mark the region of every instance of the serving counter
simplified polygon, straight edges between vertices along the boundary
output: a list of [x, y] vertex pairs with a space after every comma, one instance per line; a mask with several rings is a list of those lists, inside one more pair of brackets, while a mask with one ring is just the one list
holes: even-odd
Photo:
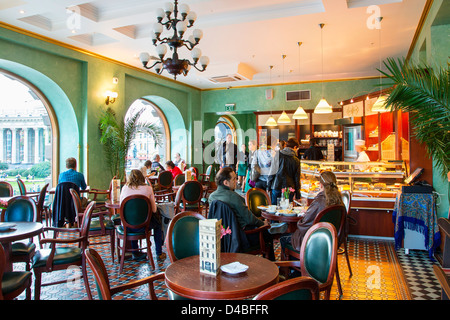
[[406, 173], [406, 168], [403, 161], [363, 162], [344, 162], [338, 161], [334, 162], [314, 161], [301, 160], [301, 191], [302, 197], [308, 198], [308, 204], [312, 201], [318, 192], [319, 188], [319, 177], [321, 172], [325, 170], [331, 171], [336, 175], [339, 191], [347, 191], [351, 193], [351, 209], [350, 216], [357, 222], [349, 225], [349, 234], [357, 235], [387, 237], [394, 237], [394, 225], [392, 221], [392, 214], [395, 204], [397, 192], [401, 190]]

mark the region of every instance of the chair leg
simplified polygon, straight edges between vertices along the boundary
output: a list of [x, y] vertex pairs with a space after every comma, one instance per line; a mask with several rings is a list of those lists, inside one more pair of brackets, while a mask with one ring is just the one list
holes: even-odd
[[338, 262], [336, 260], [336, 272], [335, 270], [336, 279], [338, 287], [339, 295], [339, 299], [341, 299], [343, 295], [343, 294], [340, 278], [338, 266]]
[[154, 270], [155, 270], [155, 266], [154, 261], [152, 254], [151, 247], [151, 242], [149, 238], [145, 239], [147, 240], [147, 256], [153, 269]]
[[347, 241], [347, 237], [346, 236], [344, 243], [345, 255], [347, 263], [347, 264], [349, 271], [349, 277], [352, 277], [352, 272], [350, 263], [348, 253]]
[[89, 300], [92, 300], [92, 294], [91, 292], [89, 283], [88, 278], [86, 266], [86, 260], [83, 256], [82, 267], [82, 275], [83, 275], [86, 292]]
[[41, 283], [41, 279], [42, 275], [40, 271], [37, 271], [35, 268], [34, 272], [35, 280], [34, 299], [35, 300], [40, 300]]
[[123, 243], [123, 247], [119, 247], [119, 238], [118, 240], [118, 252], [122, 251], [121, 252], [120, 259], [119, 273], [122, 273], [123, 271], [124, 261], [126, 253], [126, 241], [124, 238]]
[[112, 263], [114, 263], [114, 252], [115, 248], [114, 247], [115, 237], [115, 233], [114, 231], [110, 233], [110, 241], [111, 251]]

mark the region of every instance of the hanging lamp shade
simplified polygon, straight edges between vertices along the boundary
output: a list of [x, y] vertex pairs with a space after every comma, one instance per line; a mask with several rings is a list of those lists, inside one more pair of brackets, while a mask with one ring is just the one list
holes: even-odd
[[273, 117], [274, 116], [270, 116], [267, 121], [266, 120], [265, 126], [277, 126], [277, 122], [276, 121]]
[[283, 111], [281, 115], [278, 119], [278, 124], [289, 124], [291, 121], [288, 115], [287, 115], [285, 111]]
[[293, 116], [293, 119], [301, 120], [304, 119], [308, 119], [308, 116], [304, 110], [301, 106], [299, 106]]
[[332, 108], [324, 98], [322, 98], [319, 102], [317, 106], [315, 108], [314, 113], [318, 113], [323, 114], [328, 113], [332, 113]]
[[388, 111], [386, 108], [386, 102], [387, 96], [380, 96], [376, 101], [372, 107], [371, 110], [373, 112], [384, 112]]

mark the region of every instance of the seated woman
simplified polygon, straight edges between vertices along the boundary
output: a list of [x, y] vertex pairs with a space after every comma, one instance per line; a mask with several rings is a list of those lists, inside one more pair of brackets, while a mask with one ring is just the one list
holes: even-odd
[[316, 217], [321, 211], [327, 207], [334, 205], [343, 204], [341, 194], [338, 189], [336, 177], [332, 171], [323, 171], [320, 175], [319, 179], [320, 185], [319, 192], [309, 206], [304, 215], [302, 220], [297, 223], [297, 230], [292, 234], [280, 237], [280, 243], [282, 247], [282, 251], [289, 243], [298, 251], [300, 251], [302, 241], [304, 236], [308, 230], [313, 224]]
[[173, 163], [174, 162], [170, 160], [166, 162], [166, 170], [171, 172], [174, 179], [178, 174], [182, 174], [182, 172], [179, 167], [178, 167]]
[[[126, 185], [122, 188], [120, 196], [120, 203], [127, 197], [133, 195], [142, 195], [146, 196], [150, 199], [151, 207], [152, 212], [153, 212], [149, 228], [153, 230], [153, 234], [155, 245], [156, 253], [159, 260], [164, 260], [166, 256], [162, 251], [162, 247], [164, 238], [161, 226], [161, 222], [156, 217], [157, 208], [154, 195], [152, 186], [147, 184], [143, 174], [140, 170], [134, 169], [130, 172]], [[146, 255], [138, 251], [133, 251], [132, 254], [134, 259], [138, 259]], [[138, 244], [136, 239], [135, 241], [131, 241], [131, 249], [138, 249]], [[141, 230], [131, 230], [134, 231], [143, 231]]]

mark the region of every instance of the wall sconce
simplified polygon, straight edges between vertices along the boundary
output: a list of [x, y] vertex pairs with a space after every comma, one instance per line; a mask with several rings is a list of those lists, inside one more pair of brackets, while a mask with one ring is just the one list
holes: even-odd
[[117, 96], [118, 98], [118, 93], [113, 91], [109, 91], [109, 90], [105, 92], [106, 99], [105, 101], [106, 105], [113, 104], [116, 100]]

